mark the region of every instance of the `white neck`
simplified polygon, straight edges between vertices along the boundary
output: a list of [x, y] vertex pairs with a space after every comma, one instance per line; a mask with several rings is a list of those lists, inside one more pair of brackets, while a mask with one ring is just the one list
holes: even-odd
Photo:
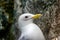
[[19, 21], [18, 23], [20, 31], [21, 30], [24, 28], [25, 28], [25, 26], [30, 24], [34, 22], [30, 20], [26, 21]]

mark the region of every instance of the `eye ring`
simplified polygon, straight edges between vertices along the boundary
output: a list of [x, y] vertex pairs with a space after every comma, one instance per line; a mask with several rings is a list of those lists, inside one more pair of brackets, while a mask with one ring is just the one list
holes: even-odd
[[28, 16], [25, 16], [25, 18], [28, 18]]

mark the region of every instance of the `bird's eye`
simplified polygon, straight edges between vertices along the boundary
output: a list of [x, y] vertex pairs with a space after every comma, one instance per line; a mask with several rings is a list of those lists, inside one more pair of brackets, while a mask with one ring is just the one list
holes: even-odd
[[28, 18], [28, 16], [25, 16], [25, 18]]

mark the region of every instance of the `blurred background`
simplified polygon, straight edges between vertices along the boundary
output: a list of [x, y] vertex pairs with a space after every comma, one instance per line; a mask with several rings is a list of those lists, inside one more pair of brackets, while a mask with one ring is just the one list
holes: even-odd
[[35, 23], [40, 27], [43, 32], [44, 36], [45, 36], [46, 40], [60, 40], [60, 0], [0, 0], [0, 40], [17, 40], [20, 35], [20, 32], [18, 28], [17, 29], [18, 25], [17, 20], [18, 18], [21, 14], [29, 12], [30, 13], [35, 14], [40, 13], [44, 15], [40, 18], [36, 20], [34, 20], [34, 24]]
[[14, 28], [12, 27], [14, 22], [13, 23], [13, 18], [14, 14], [13, 11], [14, 5], [13, 7], [14, 1], [12, 0], [0, 0], [0, 40], [14, 40], [14, 36], [13, 31]]

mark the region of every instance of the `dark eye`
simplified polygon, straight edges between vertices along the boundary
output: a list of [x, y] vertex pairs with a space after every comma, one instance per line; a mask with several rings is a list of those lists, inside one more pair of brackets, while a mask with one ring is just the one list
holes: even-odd
[[28, 16], [25, 16], [25, 18], [28, 18]]

